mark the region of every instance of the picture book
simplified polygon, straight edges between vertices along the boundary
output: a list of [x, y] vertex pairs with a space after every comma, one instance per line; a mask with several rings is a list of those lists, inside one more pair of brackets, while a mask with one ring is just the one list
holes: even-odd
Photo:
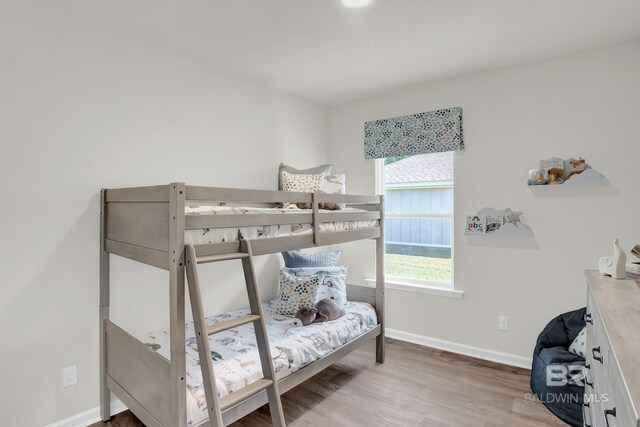
[[635, 272], [640, 274], [640, 263], [636, 262], [630, 262], [632, 263], [627, 263], [626, 266], [627, 271]]
[[548, 185], [548, 171], [544, 168], [540, 168], [538, 169], [533, 169], [529, 170], [529, 174], [528, 185]]
[[504, 218], [502, 215], [487, 215], [486, 218], [486, 233], [493, 233], [500, 229], [500, 228], [503, 224]]
[[538, 167], [547, 169], [553, 168], [559, 168], [564, 169], [564, 160], [560, 158], [555, 157], [550, 159], [542, 160], [540, 162]]
[[540, 168], [547, 170], [547, 181], [549, 185], [556, 184], [560, 184], [564, 183], [565, 175], [565, 163], [563, 159], [557, 158], [549, 158], [551, 159], [541, 160], [540, 163]]
[[467, 216], [467, 226], [466, 224], [465, 234], [484, 234], [486, 230], [487, 222], [487, 217], [484, 215], [474, 215], [470, 216]]
[[636, 280], [640, 279], [640, 272], [638, 272], [627, 270], [626, 272], [626, 276], [628, 279], [632, 279]]

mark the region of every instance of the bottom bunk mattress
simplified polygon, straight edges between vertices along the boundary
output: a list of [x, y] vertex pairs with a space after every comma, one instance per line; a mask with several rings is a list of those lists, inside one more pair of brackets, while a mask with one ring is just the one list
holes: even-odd
[[[266, 325], [277, 379], [279, 380], [322, 357], [378, 325], [375, 310], [370, 304], [359, 302], [348, 302], [344, 307], [346, 315], [331, 322], [317, 323], [305, 326], [295, 326], [292, 317], [283, 316], [276, 313], [276, 299], [263, 304]], [[263, 377], [253, 324], [247, 324], [242, 326], [209, 336], [210, 346], [216, 380], [216, 388], [220, 397], [241, 389]], [[187, 417], [189, 425], [195, 425], [207, 418], [205, 394], [193, 323], [188, 323], [185, 328], [186, 332]], [[158, 330], [141, 337], [143, 342], [166, 358], [170, 359], [170, 342], [168, 330]], [[250, 309], [247, 308], [205, 318], [207, 326], [235, 317], [248, 314]]]

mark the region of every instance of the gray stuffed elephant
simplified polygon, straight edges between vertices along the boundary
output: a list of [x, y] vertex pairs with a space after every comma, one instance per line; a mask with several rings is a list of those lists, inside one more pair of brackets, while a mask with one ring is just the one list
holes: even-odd
[[295, 315], [294, 324], [297, 326], [304, 326], [316, 322], [322, 322], [334, 320], [346, 314], [346, 312], [337, 305], [336, 302], [328, 298], [320, 301], [313, 306], [304, 306], [299, 309]]

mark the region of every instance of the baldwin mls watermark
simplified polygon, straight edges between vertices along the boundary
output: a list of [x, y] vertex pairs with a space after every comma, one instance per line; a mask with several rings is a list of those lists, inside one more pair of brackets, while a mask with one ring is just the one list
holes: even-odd
[[[549, 387], [561, 387], [569, 385], [574, 385], [580, 387], [590, 386], [585, 390], [582, 401], [585, 403], [607, 403], [609, 399], [608, 393], [600, 394], [592, 393], [592, 385], [586, 378], [586, 371], [584, 365], [569, 365], [553, 364], [546, 367], [546, 385]], [[550, 393], [538, 394], [525, 393], [524, 399], [528, 402], [553, 403], [581, 403], [580, 395], [573, 393]]]
[[[526, 403], [581, 403], [579, 396], [571, 393], [562, 393], [558, 394], [550, 393], [546, 393], [539, 396], [531, 393], [528, 393], [523, 396]], [[590, 393], [585, 393], [583, 396], [582, 403], [608, 403], [610, 398], [607, 393], [600, 394]]]

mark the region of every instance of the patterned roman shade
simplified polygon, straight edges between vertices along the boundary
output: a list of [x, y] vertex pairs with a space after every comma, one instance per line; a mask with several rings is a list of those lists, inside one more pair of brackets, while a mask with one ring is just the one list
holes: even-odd
[[454, 151], [460, 151], [464, 149], [464, 144], [462, 134], [462, 107], [455, 107], [440, 110], [392, 118], [370, 121], [365, 123], [364, 151], [366, 159], [370, 159], [403, 156], [428, 153]]

